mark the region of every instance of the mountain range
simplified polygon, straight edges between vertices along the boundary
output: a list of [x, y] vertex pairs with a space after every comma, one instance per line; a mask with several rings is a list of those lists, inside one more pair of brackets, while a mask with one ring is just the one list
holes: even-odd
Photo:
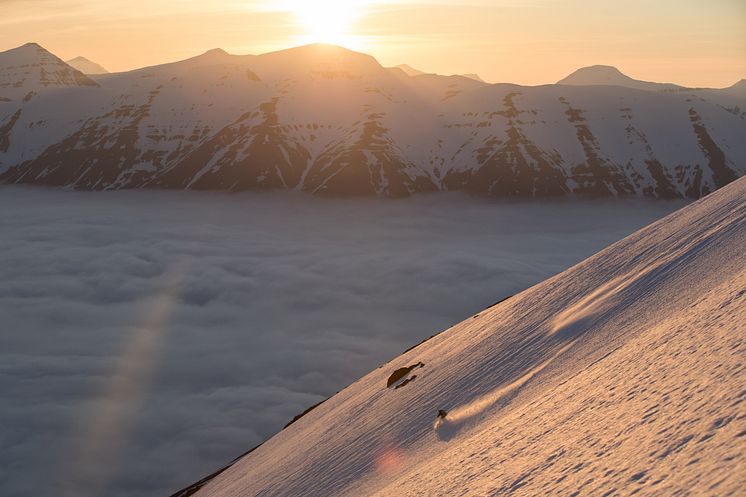
[[555, 277], [494, 305], [414, 347], [293, 419], [281, 432], [222, 469], [172, 496], [225, 497], [257, 495], [352, 496], [490, 495], [495, 496], [580, 495], [742, 495], [746, 486], [742, 469], [746, 460], [745, 368], [746, 324], [746, 177], [633, 234]]
[[0, 182], [51, 185], [86, 190], [157, 188], [240, 191], [286, 189], [337, 195], [407, 196], [413, 193], [458, 190], [496, 197], [537, 197], [569, 195], [679, 197], [697, 198], [724, 186], [746, 172], [746, 88], [742, 82], [725, 89], [694, 89], [634, 80], [607, 66], [584, 68], [555, 85], [531, 86], [485, 83], [476, 76], [442, 76], [399, 67], [382, 67], [373, 57], [334, 46], [317, 44], [259, 55], [231, 55], [219, 48], [183, 61], [118, 73], [86, 75], [34, 43], [0, 53]]

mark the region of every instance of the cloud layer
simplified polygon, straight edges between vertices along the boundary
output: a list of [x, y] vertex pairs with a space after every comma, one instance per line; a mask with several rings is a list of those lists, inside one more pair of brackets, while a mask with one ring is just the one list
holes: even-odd
[[513, 203], [478, 200], [459, 195], [436, 195], [410, 199], [330, 200], [298, 194], [214, 194], [175, 192], [113, 192], [83, 193], [2, 186], [0, 190], [0, 311], [0, 394], [0, 474], [4, 495], [164, 495], [195, 481], [273, 434], [296, 414], [343, 387], [420, 340], [571, 265], [682, 204], [629, 201]]

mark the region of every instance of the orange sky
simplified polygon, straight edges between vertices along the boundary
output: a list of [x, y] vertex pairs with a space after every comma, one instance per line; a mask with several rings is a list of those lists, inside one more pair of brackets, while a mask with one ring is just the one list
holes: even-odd
[[297, 0], [188, 0], [184, 1], [164, 0], [0, 0], [0, 51], [35, 40], [64, 59], [82, 55], [113, 71], [129, 69], [186, 58], [218, 46], [232, 53], [260, 53], [314, 41], [334, 41], [375, 56], [384, 66], [405, 63], [422, 70], [446, 74], [477, 72], [487, 81], [538, 84], [555, 82], [580, 66], [596, 64], [614, 65], [634, 78], [696, 86], [726, 87], [746, 76], [746, 0], [490, 0], [439, 1], [401, 0], [318, 0], [308, 9], [309, 1]]

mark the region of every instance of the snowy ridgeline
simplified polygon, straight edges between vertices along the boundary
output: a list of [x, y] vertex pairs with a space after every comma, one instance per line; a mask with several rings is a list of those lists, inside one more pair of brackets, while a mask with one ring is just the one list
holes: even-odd
[[257, 495], [527, 495], [651, 495], [734, 495], [746, 492], [743, 475], [746, 453], [746, 393], [744, 379], [746, 324], [746, 182], [742, 179], [622, 240], [572, 268], [490, 308], [428, 340], [341, 391], [221, 473], [181, 494], [214, 497]]
[[[0, 181], [65, 186], [81, 189], [162, 188], [227, 190], [292, 189], [328, 194], [402, 196], [418, 192], [461, 190], [488, 196], [631, 195], [698, 198], [746, 174], [746, 82], [723, 89], [697, 89], [633, 80], [610, 67], [586, 67], [555, 85], [528, 87], [506, 84], [489, 85], [475, 77], [424, 74], [405, 66], [384, 69], [373, 57], [332, 46], [314, 45], [255, 56], [236, 56], [217, 49], [184, 61], [115, 74], [85, 75], [36, 44], [29, 44], [0, 54]], [[71, 61], [88, 72], [101, 72], [103, 68]]]

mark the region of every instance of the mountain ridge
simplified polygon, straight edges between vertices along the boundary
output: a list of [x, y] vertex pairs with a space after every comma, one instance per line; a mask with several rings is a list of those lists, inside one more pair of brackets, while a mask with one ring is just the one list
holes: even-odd
[[98, 64], [82, 56], [79, 56], [64, 62], [84, 74], [89, 75], [105, 74], [110, 73], [105, 68]]
[[407, 64], [401, 64], [394, 67], [400, 69], [403, 71], [409, 76], [417, 76], [425, 74], [427, 74], [426, 72], [416, 69], [412, 67]]
[[0, 181], [92, 189], [157, 188], [240, 190], [295, 189], [319, 194], [401, 196], [424, 192], [459, 190], [495, 197], [537, 197], [567, 195], [617, 196], [638, 195], [667, 198], [699, 198], [746, 173], [746, 116], [744, 100], [731, 90], [680, 89], [662, 92], [616, 86], [545, 85], [533, 87], [505, 84], [490, 85], [467, 77], [426, 74], [408, 76], [400, 69], [383, 67], [371, 56], [331, 45], [315, 44], [258, 55], [232, 55], [218, 48], [186, 60], [119, 73], [97, 75], [94, 82], [37, 46], [23, 48], [38, 61], [47, 60], [59, 71], [85, 79], [52, 86], [14, 79], [13, 51], [0, 53], [0, 78], [15, 82], [0, 88]]

